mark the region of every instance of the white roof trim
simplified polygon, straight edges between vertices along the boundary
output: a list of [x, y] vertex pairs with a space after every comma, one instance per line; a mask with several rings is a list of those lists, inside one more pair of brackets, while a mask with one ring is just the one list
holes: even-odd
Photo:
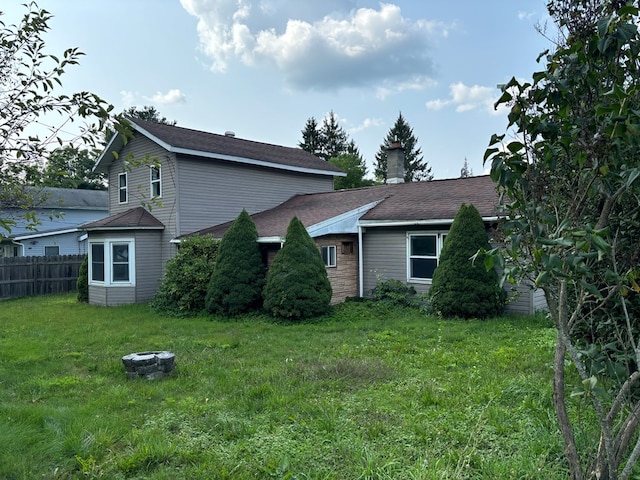
[[331, 218], [307, 228], [309, 235], [313, 238], [330, 234], [357, 233], [358, 229], [358, 222], [360, 217], [381, 203], [384, 200], [378, 200]]
[[29, 239], [45, 237], [64, 234], [77, 232], [80, 231], [78, 228], [70, 228], [72, 229], [57, 230], [53, 231], [41, 232], [37, 232], [22, 234], [18, 234], [8, 237], [12, 240], [16, 241], [29, 240]]
[[[408, 226], [420, 225], [431, 226], [449, 225], [453, 223], [454, 219], [432, 219], [428, 220], [400, 220], [396, 221], [392, 220], [383, 221], [375, 220], [359, 220], [359, 226], [364, 227], [385, 227]], [[499, 220], [499, 217], [482, 217], [483, 222], [495, 222]]]

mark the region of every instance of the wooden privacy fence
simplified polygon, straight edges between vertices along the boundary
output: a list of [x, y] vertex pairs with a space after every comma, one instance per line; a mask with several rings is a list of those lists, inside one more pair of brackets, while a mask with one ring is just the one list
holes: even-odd
[[0, 258], [0, 300], [27, 296], [70, 292], [77, 291], [77, 280], [80, 266], [84, 259], [85, 255], [63, 255], [61, 256], [22, 257]]

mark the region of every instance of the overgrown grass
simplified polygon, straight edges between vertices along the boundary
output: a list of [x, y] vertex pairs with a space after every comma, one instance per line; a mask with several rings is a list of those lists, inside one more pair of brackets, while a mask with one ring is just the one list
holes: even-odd
[[[157, 316], [146, 306], [102, 308], [77, 303], [73, 296], [51, 296], [0, 303], [0, 478], [219, 479], [270, 478], [311, 479], [566, 479], [561, 442], [551, 404], [551, 365], [554, 330], [544, 319], [519, 317], [481, 321], [448, 321], [431, 318], [410, 309], [392, 309], [369, 303], [350, 303], [337, 307], [331, 316], [301, 324], [282, 324], [257, 315], [235, 320], [198, 318], [180, 319]], [[168, 349], [176, 354], [177, 368], [171, 377], [157, 381], [127, 380], [120, 358], [127, 353]]]

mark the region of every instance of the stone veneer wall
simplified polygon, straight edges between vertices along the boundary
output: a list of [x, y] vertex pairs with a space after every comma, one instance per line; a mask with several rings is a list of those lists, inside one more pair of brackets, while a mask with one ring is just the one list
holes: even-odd
[[336, 267], [327, 267], [328, 277], [331, 283], [333, 291], [331, 302], [333, 304], [341, 303], [348, 297], [353, 297], [358, 296], [358, 247], [356, 235], [329, 235], [313, 239], [319, 248], [332, 245], [336, 246]]

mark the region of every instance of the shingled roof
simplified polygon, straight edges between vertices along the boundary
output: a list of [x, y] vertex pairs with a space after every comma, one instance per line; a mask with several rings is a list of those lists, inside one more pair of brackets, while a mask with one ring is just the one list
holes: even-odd
[[[452, 222], [460, 207], [464, 203], [474, 205], [485, 220], [495, 219], [497, 215], [498, 194], [495, 185], [488, 175], [466, 178], [407, 183], [295, 196], [275, 208], [252, 215], [260, 237], [284, 237], [290, 220], [295, 216], [308, 228], [360, 209], [360, 224], [372, 226], [384, 224], [392, 225], [423, 224], [444, 224]], [[197, 234], [210, 234], [220, 239], [232, 222], [222, 224], [198, 231]]]
[[81, 226], [81, 230], [131, 230], [150, 229], [161, 230], [165, 228], [163, 224], [154, 216], [142, 207], [137, 207]]
[[[223, 135], [176, 126], [128, 118], [134, 130], [169, 151], [178, 154], [237, 162], [288, 170], [336, 176], [346, 176], [342, 170], [326, 161], [299, 148], [288, 147], [247, 140], [228, 135]], [[115, 152], [119, 151], [124, 144], [120, 134], [114, 136], [101, 155], [96, 163], [95, 170], [101, 172], [106, 172], [109, 166], [116, 158]]]

